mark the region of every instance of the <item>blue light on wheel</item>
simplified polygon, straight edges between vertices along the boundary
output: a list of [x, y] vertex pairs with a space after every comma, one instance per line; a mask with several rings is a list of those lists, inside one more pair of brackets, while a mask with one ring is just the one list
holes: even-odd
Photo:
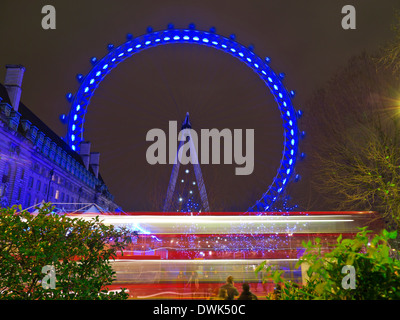
[[[67, 134], [65, 140], [73, 150], [80, 152], [80, 142], [84, 141], [82, 136], [88, 105], [98, 86], [108, 73], [124, 60], [143, 50], [161, 45], [181, 43], [196, 44], [207, 46], [220, 50], [237, 58], [258, 74], [274, 97], [282, 116], [284, 135], [284, 147], [283, 154], [277, 174], [268, 188], [261, 198], [249, 211], [268, 210], [276, 199], [277, 192], [282, 193], [292, 179], [294, 181], [296, 159], [298, 155], [298, 141], [305, 136], [305, 132], [299, 133], [297, 122], [302, 115], [302, 111], [296, 111], [291, 100], [295, 95], [295, 91], [286, 89], [282, 82], [286, 75], [282, 73], [276, 74], [270, 67], [271, 61], [270, 57], [261, 58], [255, 54], [253, 45], [246, 47], [237, 42], [235, 34], [225, 37], [215, 33], [215, 28], [211, 28], [209, 32], [196, 29], [194, 24], [190, 24], [188, 28], [176, 29], [171, 23], [166, 30], [154, 31], [152, 27], [147, 28], [147, 33], [134, 38], [130, 33], [126, 37], [127, 41], [119, 46], [107, 46], [108, 52], [102, 59], [90, 58], [93, 68], [85, 77], [81, 75], [77, 76], [80, 85], [75, 95], [68, 95], [67, 99], [72, 100], [69, 114], [67, 118], [68, 122]], [[80, 132], [79, 139], [73, 132]]]

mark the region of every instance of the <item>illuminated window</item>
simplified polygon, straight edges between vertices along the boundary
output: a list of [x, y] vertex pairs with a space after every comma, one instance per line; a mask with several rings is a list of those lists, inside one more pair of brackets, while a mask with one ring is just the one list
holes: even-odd
[[56, 190], [55, 197], [56, 200], [60, 199], [59, 198], [59, 194], [60, 196], [59, 190]]

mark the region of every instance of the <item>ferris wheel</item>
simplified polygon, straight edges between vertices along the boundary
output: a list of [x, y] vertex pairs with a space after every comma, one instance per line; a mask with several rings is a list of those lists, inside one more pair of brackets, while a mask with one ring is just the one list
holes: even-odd
[[273, 204], [284, 192], [290, 182], [298, 180], [300, 176], [295, 173], [295, 167], [297, 160], [303, 157], [304, 153], [299, 154], [299, 141], [305, 133], [299, 131], [298, 120], [302, 115], [302, 111], [295, 109], [292, 100], [295, 95], [295, 91], [286, 89], [283, 83], [285, 76], [284, 72], [277, 74], [271, 69], [269, 57], [262, 58], [255, 54], [253, 46], [245, 46], [236, 41], [235, 34], [228, 37], [217, 34], [215, 28], [205, 31], [196, 29], [195, 25], [191, 24], [186, 28], [176, 28], [171, 23], [166, 30], [155, 31], [149, 26], [146, 33], [137, 37], [128, 34], [125, 42], [117, 47], [111, 44], [107, 46], [108, 52], [102, 59], [91, 58], [92, 69], [85, 75], [78, 74], [79, 88], [75, 94], [69, 93], [65, 96], [70, 103], [70, 114], [61, 116], [62, 121], [67, 125], [67, 133], [65, 139], [71, 149], [79, 153], [81, 144], [84, 140], [84, 131], [85, 119], [91, 99], [99, 85], [111, 71], [122, 62], [136, 54], [145, 50], [164, 45], [181, 44], [193, 44], [210, 47], [230, 55], [238, 59], [258, 75], [273, 96], [279, 110], [282, 121], [283, 135], [283, 147], [282, 156], [275, 177], [256, 203], [250, 206], [248, 210], [258, 212], [271, 210]]

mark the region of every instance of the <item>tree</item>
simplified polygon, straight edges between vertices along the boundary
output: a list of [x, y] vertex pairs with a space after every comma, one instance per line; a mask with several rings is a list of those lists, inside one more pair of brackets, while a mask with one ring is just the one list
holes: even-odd
[[394, 35], [393, 39], [386, 44], [382, 49], [382, 51], [378, 59], [378, 63], [385, 68], [392, 70], [393, 73], [400, 75], [400, 12], [397, 12], [395, 16], [396, 20], [392, 27]]
[[[372, 237], [366, 227], [361, 229], [353, 239], [343, 239], [340, 235], [332, 250], [327, 253], [323, 253], [321, 240], [317, 237], [314, 242], [302, 243], [306, 249], [305, 253], [296, 264], [296, 268], [309, 266], [306, 270], [307, 278], [303, 286], [286, 280], [282, 276], [282, 271], [271, 272], [271, 266], [266, 267], [266, 262], [261, 263], [256, 270], [256, 274], [265, 269], [267, 273], [265, 280], [270, 279], [281, 286], [279, 299], [286, 300], [312, 300], [316, 299], [357, 300], [400, 299], [400, 261], [391, 257], [393, 252], [388, 243], [389, 239], [394, 239], [397, 235], [396, 231], [390, 232], [383, 230], [381, 234], [377, 234]], [[345, 273], [346, 267], [354, 269], [354, 278], [352, 279]], [[354, 286], [348, 287], [351, 281]]]
[[319, 176], [318, 181], [323, 181], [324, 192], [336, 197], [335, 201], [338, 209], [343, 210], [371, 210], [379, 212], [385, 221], [387, 228], [398, 229], [400, 225], [400, 149], [399, 141], [400, 133], [396, 119], [389, 118], [383, 126], [380, 122], [378, 114], [372, 124], [358, 124], [355, 138], [350, 130], [347, 134], [347, 142], [330, 144], [330, 153], [317, 155], [321, 166], [318, 170]]
[[317, 92], [308, 104], [308, 117], [304, 117], [309, 133], [308, 144], [308, 161], [312, 165], [309, 173], [312, 178], [312, 193], [315, 198], [323, 198], [325, 210], [328, 206], [332, 210], [372, 210], [381, 213], [386, 220], [388, 230], [399, 229], [400, 195], [398, 188], [400, 176], [400, 134], [398, 121], [391, 107], [396, 98], [399, 81], [388, 71], [377, 68], [374, 57], [365, 53], [351, 59], [346, 67], [341, 70], [327, 83], [325, 87]]
[[305, 208], [313, 210], [317, 206], [332, 210], [372, 210], [381, 213], [389, 230], [400, 229], [400, 194], [398, 189], [400, 174], [400, 137], [398, 112], [399, 104], [398, 89], [400, 85], [398, 74], [400, 69], [400, 15], [397, 15], [397, 22], [393, 27], [396, 36], [378, 55], [372, 56], [366, 53], [351, 58], [346, 66], [341, 69], [308, 101], [304, 121], [309, 134], [305, 146], [310, 166], [307, 174], [312, 182], [311, 194], [313, 207]]
[[[122, 229], [118, 230], [113, 227], [102, 224], [96, 216], [91, 222], [78, 218], [71, 218], [53, 213], [49, 203], [39, 209], [38, 215], [31, 214], [16, 207], [0, 209], [0, 299], [125, 299], [129, 296], [124, 289], [118, 293], [107, 294], [106, 286], [112, 283], [115, 273], [112, 268], [109, 260], [114, 259], [117, 251], [122, 249], [130, 241], [131, 234], [126, 230]], [[47, 274], [46, 269], [56, 272]]]

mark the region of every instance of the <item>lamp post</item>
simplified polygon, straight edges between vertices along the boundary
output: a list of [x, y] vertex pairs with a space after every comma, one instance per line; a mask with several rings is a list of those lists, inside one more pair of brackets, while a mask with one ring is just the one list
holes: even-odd
[[54, 169], [51, 169], [50, 171], [50, 175], [48, 189], [47, 191], [46, 202], [50, 201], [49, 200], [50, 187], [51, 183], [54, 173]]

